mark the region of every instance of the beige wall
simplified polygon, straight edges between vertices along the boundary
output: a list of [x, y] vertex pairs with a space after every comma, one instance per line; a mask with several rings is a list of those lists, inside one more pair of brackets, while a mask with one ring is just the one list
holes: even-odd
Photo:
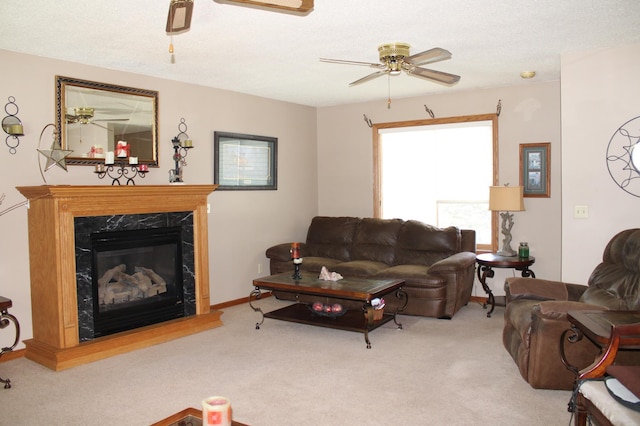
[[[365, 123], [363, 113], [375, 123], [429, 118], [425, 110], [425, 103], [438, 118], [451, 116], [495, 113], [499, 99], [502, 106], [499, 121], [499, 169], [500, 183], [519, 184], [519, 143], [551, 142], [551, 198], [525, 198], [525, 212], [515, 213], [515, 224], [512, 231], [514, 242], [527, 241], [531, 248], [531, 255], [536, 257], [536, 264], [532, 268], [538, 276], [553, 279], [560, 278], [560, 184], [560, 82], [540, 84], [528, 82], [521, 86], [462, 92], [445, 93], [428, 97], [392, 100], [391, 109], [387, 109], [387, 100], [318, 109], [319, 214], [371, 216], [373, 212], [373, 172], [372, 131]], [[496, 276], [490, 283], [495, 294], [504, 294], [502, 283], [505, 277], [513, 275], [513, 270], [496, 270]], [[486, 296], [477, 283], [474, 295]]]
[[[54, 78], [55, 74], [159, 91], [159, 114], [160, 168], [152, 170], [138, 185], [155, 184], [168, 184], [168, 170], [173, 167], [171, 140], [178, 132], [179, 119], [184, 117], [195, 146], [188, 155], [184, 178], [187, 184], [213, 184], [213, 130], [278, 137], [278, 191], [216, 191], [209, 198], [211, 209], [209, 227], [211, 301], [217, 303], [248, 296], [253, 278], [269, 273], [264, 252], [267, 246], [290, 238], [303, 239], [306, 235], [302, 231], [317, 211], [316, 142], [316, 112], [313, 108], [226, 91], [14, 53], [0, 50], [0, 62], [4, 65], [0, 84], [0, 103], [4, 106], [9, 96], [15, 96], [25, 131], [16, 155], [10, 155], [4, 144], [0, 145], [1, 193], [7, 194], [0, 211], [24, 200], [15, 187], [44, 184], [38, 168], [38, 140], [42, 128], [55, 120], [54, 97]], [[2, 235], [0, 247], [0, 294], [13, 300], [12, 312], [18, 317], [22, 327], [22, 339], [32, 338], [26, 206], [0, 216]], [[70, 184], [108, 185], [107, 180], [99, 180], [90, 167], [68, 166], [68, 173], [56, 167], [45, 173], [48, 185]], [[0, 332], [0, 345], [6, 346], [13, 337]], [[41, 147], [48, 149], [52, 140], [47, 140]], [[264, 272], [258, 274], [258, 263]]]
[[[605, 156], [609, 142], [615, 131], [624, 123], [640, 115], [640, 44], [617, 48], [566, 55], [562, 58], [562, 131], [563, 149], [562, 252], [562, 276], [566, 281], [585, 283], [594, 268], [601, 260], [604, 247], [614, 234], [626, 228], [639, 227], [640, 193], [636, 197], [621, 190], [610, 176]], [[587, 205], [589, 209], [589, 219], [575, 219], [573, 215], [574, 205]], [[637, 142], [640, 135], [640, 129], [635, 128], [635, 137], [629, 142]]]
[[[209, 197], [211, 208], [209, 236], [212, 304], [248, 296], [252, 278], [259, 276], [258, 265], [268, 272], [264, 249], [274, 243], [304, 239], [310, 218], [315, 214], [370, 216], [372, 212], [372, 153], [371, 130], [364, 122], [363, 113], [376, 123], [426, 118], [425, 103], [439, 117], [496, 112], [497, 100], [503, 100], [499, 121], [500, 139], [500, 182], [518, 183], [519, 143], [551, 142], [551, 198], [526, 198], [526, 211], [515, 215], [514, 241], [528, 241], [537, 260], [533, 268], [539, 277], [584, 282], [601, 256], [603, 246], [617, 230], [636, 225], [637, 198], [626, 194], [613, 183], [607, 172], [604, 156], [610, 136], [622, 123], [639, 115], [637, 105], [640, 45], [621, 48], [563, 56], [561, 84], [528, 82], [520, 86], [394, 100], [389, 111], [382, 93], [381, 101], [316, 109], [232, 92], [9, 52], [0, 50], [4, 78], [0, 79], [0, 103], [4, 104], [9, 96], [15, 96], [26, 132], [15, 155], [10, 155], [4, 145], [0, 146], [1, 193], [7, 194], [0, 211], [24, 200], [14, 187], [44, 184], [38, 170], [38, 137], [43, 126], [54, 121], [54, 75], [63, 75], [160, 91], [160, 169], [154, 169], [141, 184], [167, 184], [168, 170], [172, 167], [170, 142], [184, 116], [196, 148], [189, 154], [185, 177], [186, 183], [203, 184], [213, 183], [213, 130], [219, 130], [279, 137], [278, 191], [216, 191]], [[2, 240], [0, 247], [1, 294], [14, 300], [13, 313], [21, 319], [23, 340], [31, 337], [31, 320], [26, 210], [25, 206], [0, 217]], [[70, 166], [68, 172], [55, 168], [45, 173], [49, 184], [110, 184], [97, 179], [88, 167]], [[589, 204], [590, 218], [584, 221], [572, 219], [574, 204]], [[496, 293], [501, 295], [503, 278], [513, 273], [502, 269], [491, 282]], [[0, 345], [6, 346], [12, 337], [0, 332]], [[474, 294], [485, 296], [478, 286]]]

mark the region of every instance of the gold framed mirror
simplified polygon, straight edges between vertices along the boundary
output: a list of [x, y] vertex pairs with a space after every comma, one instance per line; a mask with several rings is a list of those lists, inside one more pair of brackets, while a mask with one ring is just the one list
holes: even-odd
[[138, 163], [154, 167], [158, 167], [158, 92], [154, 91], [83, 80], [56, 75], [56, 123], [60, 133], [61, 149], [74, 151], [66, 159], [66, 165], [92, 165], [104, 163], [106, 152], [114, 152], [118, 141], [126, 141], [130, 147], [129, 156], [138, 157]]

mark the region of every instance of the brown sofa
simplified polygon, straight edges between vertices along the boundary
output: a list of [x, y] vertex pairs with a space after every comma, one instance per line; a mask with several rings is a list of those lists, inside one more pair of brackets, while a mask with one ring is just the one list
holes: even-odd
[[[592, 273], [588, 281], [588, 286], [538, 279], [516, 277], [506, 279], [505, 286], [507, 304], [504, 315], [503, 344], [516, 363], [523, 378], [534, 388], [572, 390], [575, 377], [561, 362], [559, 345], [562, 332], [570, 328], [566, 315], [568, 311], [583, 310], [640, 310], [640, 229], [629, 229], [616, 234], [605, 248], [602, 261]], [[577, 343], [564, 344], [567, 358], [571, 365], [581, 369], [590, 365], [599, 353], [599, 349], [585, 337]], [[637, 364], [640, 360], [637, 351], [620, 354], [627, 363]]]
[[[474, 279], [475, 257], [475, 230], [461, 230], [455, 227], [441, 229], [413, 220], [318, 216], [313, 218], [308, 229], [306, 241], [301, 243], [302, 271], [318, 273], [324, 265], [329, 271], [338, 273], [345, 277], [360, 277], [382, 279], [405, 279], [404, 289], [408, 295], [408, 304], [403, 314], [449, 319], [470, 300]], [[293, 271], [289, 242], [276, 245], [266, 250], [266, 255], [270, 260], [270, 274]], [[392, 310], [398, 307], [401, 301], [389, 296], [386, 301], [388, 308]], [[282, 299], [288, 295], [275, 294]], [[301, 294], [300, 301], [306, 301]]]

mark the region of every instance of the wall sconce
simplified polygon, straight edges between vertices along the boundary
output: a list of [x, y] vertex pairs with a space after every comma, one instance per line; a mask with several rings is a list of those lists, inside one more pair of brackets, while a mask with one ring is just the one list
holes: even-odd
[[24, 135], [24, 129], [21, 121], [17, 116], [19, 109], [13, 96], [8, 96], [8, 102], [5, 106], [5, 111], [8, 115], [3, 118], [2, 123], [2, 129], [8, 135], [5, 142], [9, 149], [9, 154], [15, 154], [20, 142], [19, 137]]
[[502, 256], [511, 257], [516, 256], [517, 252], [512, 249], [510, 245], [512, 239], [511, 230], [514, 224], [512, 211], [524, 211], [523, 190], [522, 186], [509, 187], [508, 184], [502, 186], [491, 186], [489, 196], [489, 210], [501, 212], [500, 215], [502, 219], [501, 226], [501, 230], [504, 236], [502, 249], [497, 254]]
[[187, 133], [187, 126], [184, 118], [181, 118], [181, 121], [178, 127], [179, 133], [177, 136], [172, 139], [172, 143], [174, 151], [173, 157], [175, 164], [175, 168], [169, 171], [169, 183], [183, 183], [182, 177], [183, 169], [187, 164], [185, 159], [188, 153], [188, 150], [193, 148], [193, 142], [189, 137]]

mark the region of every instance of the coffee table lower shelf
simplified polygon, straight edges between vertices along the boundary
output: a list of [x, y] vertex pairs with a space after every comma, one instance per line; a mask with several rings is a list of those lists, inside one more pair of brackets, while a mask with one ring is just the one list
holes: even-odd
[[[364, 311], [355, 309], [347, 311], [344, 315], [337, 317], [330, 317], [321, 315], [314, 313], [304, 303], [296, 303], [270, 312], [264, 313], [264, 317], [274, 319], [328, 328], [357, 332], [364, 333], [367, 348], [371, 348], [371, 344], [368, 337], [368, 332], [377, 328], [390, 321], [395, 320], [395, 315], [390, 313], [384, 313], [380, 320], [373, 320], [370, 324], [367, 319]], [[401, 329], [402, 325], [396, 321], [397, 326]], [[256, 328], [260, 328], [257, 323]]]

